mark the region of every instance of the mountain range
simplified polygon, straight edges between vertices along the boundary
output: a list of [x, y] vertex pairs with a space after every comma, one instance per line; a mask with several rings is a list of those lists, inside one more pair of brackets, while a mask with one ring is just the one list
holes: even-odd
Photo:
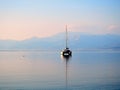
[[[68, 35], [68, 46], [72, 49], [120, 49], [120, 35], [118, 34], [98, 34], [100, 35], [96, 34], [97, 35], [93, 34], [89, 34], [77, 32], [69, 32]], [[53, 49], [58, 50], [60, 50], [64, 48], [65, 48], [65, 33], [59, 33], [50, 37], [42, 38], [35, 37], [28, 39], [20, 41], [14, 40], [0, 40], [0, 50], [48, 50], [50, 49], [55, 50]]]

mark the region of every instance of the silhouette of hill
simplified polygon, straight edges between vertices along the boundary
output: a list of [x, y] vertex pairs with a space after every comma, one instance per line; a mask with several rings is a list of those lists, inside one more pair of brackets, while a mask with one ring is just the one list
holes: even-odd
[[[96, 35], [82, 33], [76, 32], [69, 32], [68, 36], [69, 38], [68, 42], [68, 46], [72, 49], [120, 49], [120, 35], [112, 34]], [[0, 40], [0, 50], [46, 50], [53, 49], [60, 50], [64, 48], [65, 46], [65, 33], [60, 33], [55, 35], [54, 35], [50, 37], [42, 38], [35, 37], [21, 41], [9, 40]]]

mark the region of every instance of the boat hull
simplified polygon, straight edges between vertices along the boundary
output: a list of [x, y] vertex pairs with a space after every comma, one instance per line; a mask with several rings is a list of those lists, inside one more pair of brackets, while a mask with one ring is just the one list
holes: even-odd
[[72, 55], [72, 51], [71, 51], [68, 49], [63, 49], [65, 50], [61, 51], [61, 55], [66, 56], [71, 56]]

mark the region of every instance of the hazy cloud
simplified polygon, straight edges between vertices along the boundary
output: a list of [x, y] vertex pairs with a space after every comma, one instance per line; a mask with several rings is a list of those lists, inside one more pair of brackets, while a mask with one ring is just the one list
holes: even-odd
[[110, 25], [109, 27], [108, 25], [107, 31], [111, 33], [113, 33], [120, 34], [120, 25]]

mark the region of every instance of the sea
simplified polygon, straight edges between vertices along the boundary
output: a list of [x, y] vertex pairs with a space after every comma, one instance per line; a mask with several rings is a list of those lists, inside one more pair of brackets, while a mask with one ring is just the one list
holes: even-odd
[[73, 50], [72, 55], [73, 56], [68, 57], [64, 57], [60, 55], [60, 51], [58, 50], [3, 50], [1, 51], [0, 52], [0, 90], [120, 90], [120, 50]]

